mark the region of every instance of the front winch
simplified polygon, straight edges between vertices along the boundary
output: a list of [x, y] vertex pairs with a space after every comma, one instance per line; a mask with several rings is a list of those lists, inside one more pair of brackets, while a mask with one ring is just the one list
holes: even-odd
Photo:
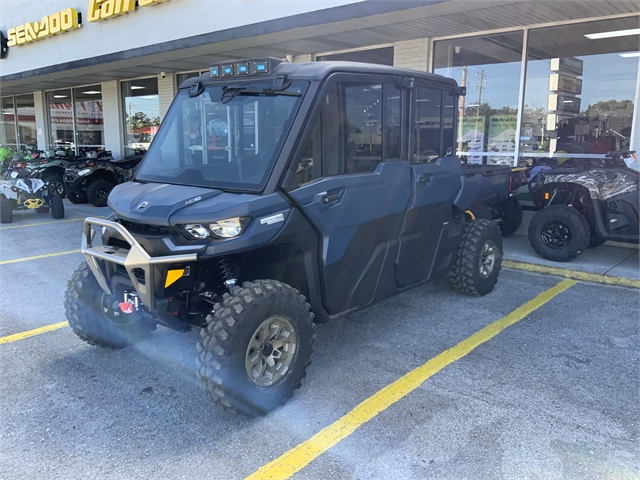
[[122, 313], [127, 314], [131, 314], [138, 310], [140, 306], [139, 297], [136, 292], [132, 292], [126, 291], [124, 294], [124, 301], [119, 303], [119, 306]]

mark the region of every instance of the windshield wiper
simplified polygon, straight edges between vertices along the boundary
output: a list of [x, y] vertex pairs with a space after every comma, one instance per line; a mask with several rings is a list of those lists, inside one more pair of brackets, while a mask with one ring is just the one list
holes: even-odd
[[262, 95], [301, 96], [300, 92], [287, 92], [286, 89], [288, 89], [292, 82], [286, 82], [285, 77], [276, 77], [273, 83], [269, 87], [261, 88], [256, 88], [250, 85], [230, 85], [222, 87], [223, 93], [221, 97], [221, 103], [226, 103], [239, 95], [257, 96]]

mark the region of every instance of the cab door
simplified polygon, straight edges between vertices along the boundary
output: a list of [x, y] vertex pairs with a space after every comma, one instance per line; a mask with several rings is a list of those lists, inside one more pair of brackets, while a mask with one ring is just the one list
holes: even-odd
[[395, 270], [397, 284], [401, 287], [415, 282], [431, 278], [437, 274], [446, 248], [443, 244], [451, 217], [453, 204], [460, 187], [461, 166], [459, 158], [454, 155], [455, 98], [449, 94], [450, 85], [428, 84], [417, 84], [413, 91], [410, 116], [412, 120], [410, 156], [411, 170], [411, 197], [399, 240], [399, 252]]
[[382, 269], [387, 261], [393, 266], [398, 239], [410, 193], [410, 167], [407, 161], [400, 161], [401, 147], [401, 107], [404, 94], [397, 85], [398, 77], [369, 77], [363, 82], [361, 76], [342, 74], [333, 76], [319, 97], [321, 111], [317, 112], [291, 173], [293, 182], [287, 189], [292, 200], [315, 228], [320, 238], [321, 251], [319, 257], [325, 308], [330, 315], [371, 303], [381, 282], [388, 281], [394, 282], [394, 278], [381, 278]]

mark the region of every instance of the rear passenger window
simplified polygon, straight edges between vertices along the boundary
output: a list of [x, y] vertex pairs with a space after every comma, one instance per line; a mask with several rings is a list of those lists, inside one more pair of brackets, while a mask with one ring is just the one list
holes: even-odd
[[401, 91], [398, 86], [384, 84], [385, 98], [384, 110], [385, 124], [385, 160], [400, 159], [401, 151]]
[[443, 91], [442, 93], [443, 105], [443, 127], [442, 156], [450, 156], [454, 155], [455, 149], [454, 141], [455, 142], [454, 128], [455, 106], [454, 97], [447, 92]]
[[442, 154], [442, 137], [441, 133], [442, 127], [441, 117], [442, 107], [442, 91], [428, 88], [418, 88], [416, 96], [415, 113], [415, 137], [413, 163], [426, 163], [433, 162], [439, 158]]

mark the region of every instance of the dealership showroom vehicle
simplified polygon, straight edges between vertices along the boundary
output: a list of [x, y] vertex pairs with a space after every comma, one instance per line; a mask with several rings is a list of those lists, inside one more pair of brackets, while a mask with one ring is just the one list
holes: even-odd
[[66, 170], [64, 176], [64, 183], [68, 198], [71, 202], [76, 204], [88, 202], [97, 207], [106, 206], [108, 197], [113, 188], [117, 185], [132, 179], [144, 155], [140, 154], [130, 156], [115, 161], [109, 152], [105, 152], [103, 156], [70, 166]]
[[0, 180], [0, 223], [5, 224], [13, 222], [13, 210], [34, 210], [38, 213], [50, 213], [54, 219], [64, 219], [64, 205], [61, 197], [52, 194], [43, 180], [30, 177], [26, 162], [17, 154], [6, 175], [7, 180]]
[[85, 219], [82, 250], [86, 263], [81, 264], [68, 283], [65, 305], [68, 322], [79, 337], [92, 345], [120, 348], [145, 338], [158, 324], [179, 331], [199, 329], [201, 338], [197, 346], [198, 376], [208, 398], [223, 410], [250, 416], [263, 415], [286, 402], [300, 385], [312, 358], [315, 324], [373, 304], [428, 281], [448, 275], [455, 290], [474, 297], [490, 293], [497, 281], [502, 259], [502, 236], [497, 223], [465, 214], [476, 203], [509, 198], [509, 168], [462, 171], [460, 159], [453, 154], [458, 97], [464, 92], [455, 81], [441, 76], [392, 67], [342, 62], [290, 63], [268, 57], [213, 65], [208, 73], [184, 82], [133, 180], [115, 187], [109, 197], [110, 219]]
[[625, 151], [610, 152], [604, 159], [571, 159], [559, 166], [540, 170], [529, 183], [529, 190], [534, 204], [539, 211], [533, 218], [528, 229], [529, 241], [533, 249], [543, 258], [560, 262], [569, 261], [577, 257], [588, 248], [595, 248], [610, 240], [624, 243], [637, 244], [639, 240], [639, 171], [630, 167], [638, 164], [635, 152]]
[[64, 178], [65, 170], [79, 164], [84, 164], [87, 160], [87, 156], [64, 155], [60, 155], [56, 152], [50, 151], [48, 155], [37, 163], [29, 166], [30, 177], [42, 179], [48, 186], [50, 192], [55, 195], [65, 198], [67, 191], [63, 178]]

